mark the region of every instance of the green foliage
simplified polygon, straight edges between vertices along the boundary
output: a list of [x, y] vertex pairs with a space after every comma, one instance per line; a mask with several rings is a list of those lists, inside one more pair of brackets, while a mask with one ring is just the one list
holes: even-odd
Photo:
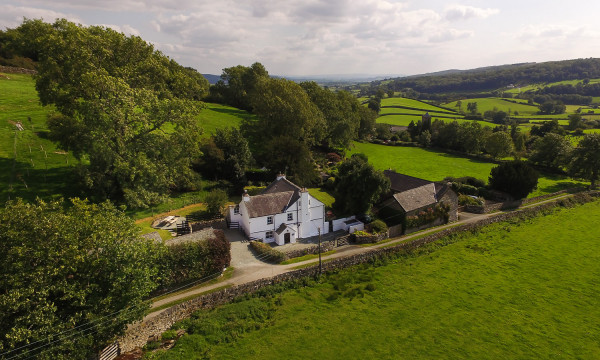
[[405, 228], [408, 229], [416, 228], [423, 225], [431, 223], [437, 219], [442, 218], [447, 222], [449, 217], [450, 205], [443, 203], [439, 203], [434, 206], [420, 211], [417, 215], [407, 216], [405, 222]]
[[572, 149], [572, 146], [570, 141], [564, 137], [555, 133], [548, 132], [544, 136], [544, 137], [536, 139], [532, 147], [532, 151], [529, 160], [542, 165], [559, 169], [564, 166], [565, 166]]
[[312, 185], [318, 180], [318, 176], [310, 150], [306, 143], [304, 143], [291, 136], [278, 136], [267, 141], [265, 148], [266, 150], [263, 161], [272, 172], [280, 172], [284, 173], [292, 179], [297, 184], [301, 186], [308, 186]]
[[529, 133], [533, 136], [538, 136], [542, 137], [548, 133], [554, 133], [560, 135], [565, 135], [565, 131], [559, 124], [558, 120], [554, 120], [550, 121], [545, 121], [541, 126], [533, 125]]
[[591, 188], [594, 188], [598, 179], [600, 168], [600, 134], [594, 133], [596, 134], [586, 134], [575, 149], [573, 150], [570, 158], [569, 169], [570, 173], [574, 176], [584, 178], [591, 181]]
[[[16, 31], [22, 33], [25, 41], [36, 45], [39, 57], [36, 85], [42, 104], [54, 104], [62, 115], [51, 118], [49, 123], [50, 137], [59, 143], [62, 149], [72, 152], [79, 159], [89, 160], [89, 166], [82, 166], [79, 171], [84, 184], [100, 199], [107, 198], [124, 201], [131, 207], [143, 207], [158, 203], [169, 190], [195, 188], [196, 178], [190, 168], [191, 161], [198, 155], [198, 140], [201, 132], [193, 118], [201, 106], [195, 101], [205, 95], [208, 84], [202, 75], [188, 68], [184, 68], [153, 49], [152, 45], [135, 36], [128, 37], [111, 29], [96, 26], [84, 27], [59, 19], [50, 28], [27, 19]], [[27, 32], [30, 27], [42, 26], [45, 31]]]
[[161, 336], [161, 340], [164, 341], [173, 340], [177, 338], [177, 331], [175, 330], [168, 330], [164, 332], [163, 332]]
[[532, 167], [521, 161], [513, 161], [503, 163], [492, 169], [489, 178], [489, 183], [492, 188], [498, 190], [505, 192], [517, 199], [520, 199], [525, 197], [537, 187], [539, 175]]
[[[12, 353], [15, 355], [41, 345], [53, 344], [43, 349], [48, 351], [38, 356], [39, 350], [34, 350], [26, 355], [44, 359], [86, 359], [125, 329], [125, 325], [141, 318], [148, 305], [143, 301], [156, 286], [158, 248], [153, 242], [140, 238], [137, 229], [131, 220], [107, 202], [95, 205], [74, 198], [69, 206], [61, 202], [26, 204], [20, 200], [7, 203], [0, 211], [0, 262], [6, 266], [0, 267], [0, 349], [2, 353], [40, 341], [37, 345]], [[66, 341], [57, 335], [76, 328], [87, 330], [83, 332], [77, 332]]]
[[266, 187], [264, 186], [247, 186], [243, 189], [251, 196], [259, 195], [262, 191], [264, 191]]
[[478, 198], [474, 198], [470, 196], [466, 195], [460, 194], [458, 198], [458, 204], [462, 206], [467, 205], [480, 206], [484, 205], [482, 199]]
[[492, 158], [496, 159], [506, 157], [512, 153], [514, 149], [512, 139], [508, 133], [503, 131], [498, 131], [487, 136], [485, 143], [485, 150]]
[[217, 216], [215, 217], [221, 216], [225, 205], [228, 201], [228, 197], [227, 192], [221, 189], [217, 189], [212, 191], [206, 196], [205, 200], [208, 214], [212, 216]]
[[186, 242], [169, 246], [162, 246], [160, 250], [160, 262], [162, 278], [161, 279], [161, 288], [164, 290], [179, 284], [198, 279], [213, 277], [221, 273], [229, 264], [231, 260], [230, 251], [230, 244], [221, 230], [214, 230], [214, 236], [206, 240]]
[[354, 154], [348, 159], [340, 164], [338, 170], [338, 174], [336, 178], [336, 200], [334, 207], [338, 208], [342, 213], [349, 214], [357, 214], [366, 213], [379, 198], [383, 194], [389, 191], [390, 183], [388, 178], [380, 171], [375, 170], [373, 166], [369, 164], [365, 155], [359, 154]]
[[250, 241], [250, 247], [255, 251], [256, 251], [258, 256], [265, 261], [266, 261], [278, 264], [288, 259], [287, 255], [281, 251], [275, 249], [268, 244], [258, 241]]
[[377, 219], [379, 220], [374, 220], [374, 221], [370, 223], [371, 231], [375, 234], [377, 234], [387, 232], [388, 228], [386, 224], [381, 220]]
[[250, 111], [253, 107], [251, 104], [251, 95], [256, 88], [259, 81], [269, 77], [268, 72], [261, 63], [256, 62], [249, 67], [240, 65], [224, 69], [220, 80], [214, 85], [210, 87], [210, 99], [216, 102], [228, 104], [234, 107]]

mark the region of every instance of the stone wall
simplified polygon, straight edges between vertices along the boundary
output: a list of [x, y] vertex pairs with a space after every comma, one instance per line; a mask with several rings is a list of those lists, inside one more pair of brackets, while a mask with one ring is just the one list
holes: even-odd
[[[314, 254], [318, 254], [319, 250], [318, 244], [313, 246], [302, 249], [293, 250], [285, 253], [288, 258], [294, 258], [307, 255]], [[321, 245], [321, 252], [326, 252], [332, 250], [336, 248], [336, 240], [332, 240], [328, 241], [323, 241]]]
[[37, 71], [35, 70], [26, 69], [17, 67], [3, 66], [0, 65], [0, 72], [5, 73], [27, 74], [37, 74]]
[[364, 244], [375, 243], [383, 240], [389, 238], [389, 234], [387, 230], [386, 232], [378, 234], [359, 235], [355, 235], [355, 233], [352, 237], [354, 243], [359, 244]]
[[[305, 277], [312, 277], [318, 275], [318, 266], [292, 271], [269, 278], [257, 280], [249, 283], [239, 285], [201, 296], [174, 306], [149, 319], [135, 323], [130, 325], [125, 334], [119, 341], [121, 352], [127, 352], [144, 345], [150, 340], [157, 339], [161, 333], [168, 329], [176, 322], [187, 318], [195, 311], [202, 309], [209, 309], [230, 302], [240, 296], [254, 293], [267, 286]], [[575, 195], [572, 199], [561, 199], [529, 208], [511, 212], [499, 214], [472, 224], [466, 224], [442, 230], [436, 233], [408, 242], [397, 244], [391, 247], [376, 249], [363, 253], [331, 260], [322, 264], [324, 272], [332, 272], [352, 266], [367, 263], [379, 258], [394, 255], [400, 252], [411, 251], [452, 234], [467, 231], [476, 231], [487, 225], [514, 218], [534, 216], [541, 211], [568, 203], [586, 203], [600, 196], [598, 191]]]
[[574, 188], [572, 189], [567, 189], [552, 193], [535, 197], [518, 200], [509, 201], [486, 204], [482, 206], [469, 205], [465, 205], [463, 211], [478, 214], [489, 213], [500, 210], [511, 209], [516, 208], [522, 205], [528, 204], [534, 202], [542, 201], [559, 195], [584, 190], [580, 188]]

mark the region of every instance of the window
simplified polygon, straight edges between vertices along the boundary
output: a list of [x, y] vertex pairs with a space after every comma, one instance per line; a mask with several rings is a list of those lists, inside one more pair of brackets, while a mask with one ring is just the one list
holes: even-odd
[[293, 219], [293, 213], [287, 213], [287, 221], [292, 221]]
[[267, 218], [267, 223], [268, 225], [273, 224], [273, 218], [274, 217], [270, 216], [268, 217]]
[[234, 209], [234, 214], [239, 214], [240, 210], [239, 205], [236, 205]]
[[266, 239], [272, 239], [274, 236], [274, 232], [272, 231], [267, 231], [266, 234]]

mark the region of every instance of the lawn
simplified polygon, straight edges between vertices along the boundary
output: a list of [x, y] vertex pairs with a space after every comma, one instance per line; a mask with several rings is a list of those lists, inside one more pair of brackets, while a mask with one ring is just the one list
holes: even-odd
[[[467, 99], [461, 100], [463, 110], [467, 111], [467, 103], [472, 102], [476, 102], [478, 106], [478, 112], [483, 113], [486, 111], [495, 109], [508, 112], [510, 108], [511, 116], [517, 110], [520, 116], [527, 115], [536, 115], [539, 110], [538, 106], [533, 106], [520, 103], [517, 104], [501, 98], [474, 98], [472, 99]], [[453, 102], [443, 105], [446, 107], [455, 108], [457, 102]]]
[[246, 111], [229, 106], [211, 103], [206, 103], [206, 108], [201, 111], [197, 118], [203, 130], [203, 136], [209, 136], [215, 132], [217, 128], [230, 127], [239, 127], [243, 119], [247, 118], [251, 118], [254, 116]]
[[385, 98], [381, 100], [381, 107], [390, 106], [397, 106], [410, 107], [418, 109], [421, 109], [425, 111], [432, 111], [451, 112], [452, 110], [445, 109], [440, 107], [417, 100], [413, 99], [397, 97], [391, 98]]
[[[19, 197], [32, 201], [37, 197], [48, 199], [63, 196], [72, 196], [80, 194], [73, 185], [74, 179], [72, 170], [78, 161], [71, 155], [58, 150], [54, 143], [47, 139], [47, 128], [46, 123], [47, 115], [53, 111], [53, 107], [42, 107], [35, 89], [33, 80], [30, 75], [20, 74], [0, 74], [0, 170], [0, 202]], [[25, 130], [19, 131], [16, 126], [17, 121], [21, 123]]]
[[378, 266], [358, 266], [328, 276], [321, 282], [265, 297], [241, 301], [197, 314], [198, 320], [186, 322], [192, 335], [183, 336], [173, 349], [151, 358], [165, 360], [200, 358], [223, 359], [573, 359], [594, 359], [600, 352], [600, 286], [600, 244], [597, 240], [596, 224], [600, 223], [600, 202], [595, 202], [527, 220], [492, 225], [475, 234], [467, 233], [420, 249], [413, 253]]
[[[399, 147], [355, 142], [354, 147], [348, 155], [355, 153], [363, 153], [367, 155], [371, 163], [378, 169], [383, 170], [391, 168], [400, 173], [432, 181], [440, 181], [449, 176], [455, 177], [472, 176], [487, 181], [491, 170], [496, 164], [481, 160], [473, 159], [438, 151], [416, 147]], [[531, 193], [529, 197], [537, 196], [558, 191], [563, 189], [581, 186], [586, 184], [562, 176], [542, 174], [538, 182], [538, 189]]]
[[318, 200], [325, 204], [326, 208], [331, 208], [335, 200], [335, 199], [331, 193], [321, 188], [309, 188], [308, 190], [310, 194]]
[[[376, 120], [377, 123], [383, 123], [398, 126], [408, 126], [411, 121], [417, 122], [422, 119], [422, 115], [382, 115], [384, 116], [379, 116]], [[435, 116], [440, 114], [432, 114], [432, 121], [438, 119], [447, 122], [457, 121], [459, 123], [470, 122], [475, 120], [467, 120], [459, 118], [442, 118]], [[478, 121], [482, 126], [493, 127], [498, 125], [489, 122], [483, 121]]]

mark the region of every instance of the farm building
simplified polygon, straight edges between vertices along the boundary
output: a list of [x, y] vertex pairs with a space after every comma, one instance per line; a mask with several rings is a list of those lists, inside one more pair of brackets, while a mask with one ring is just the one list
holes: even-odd
[[380, 203], [378, 207], [379, 211], [379, 216], [385, 220], [388, 225], [394, 225], [401, 224], [406, 217], [418, 215], [421, 212], [437, 205], [443, 203], [449, 206], [448, 222], [458, 221], [458, 198], [456, 193], [451, 189], [450, 185], [443, 183], [437, 183], [402, 174], [399, 174], [392, 170], [385, 170], [384, 173], [390, 180], [390, 193]]
[[230, 207], [227, 216], [229, 223], [237, 223], [244, 232], [248, 238], [261, 240], [266, 243], [274, 242], [280, 245], [287, 243], [295, 243], [296, 239], [317, 236], [320, 230], [322, 234], [329, 232], [329, 224], [325, 222], [325, 205], [311, 195], [305, 188], [301, 188], [286, 179], [284, 175], [279, 175], [275, 181], [265, 188], [261, 194], [252, 196], [245, 192], [239, 205]]

